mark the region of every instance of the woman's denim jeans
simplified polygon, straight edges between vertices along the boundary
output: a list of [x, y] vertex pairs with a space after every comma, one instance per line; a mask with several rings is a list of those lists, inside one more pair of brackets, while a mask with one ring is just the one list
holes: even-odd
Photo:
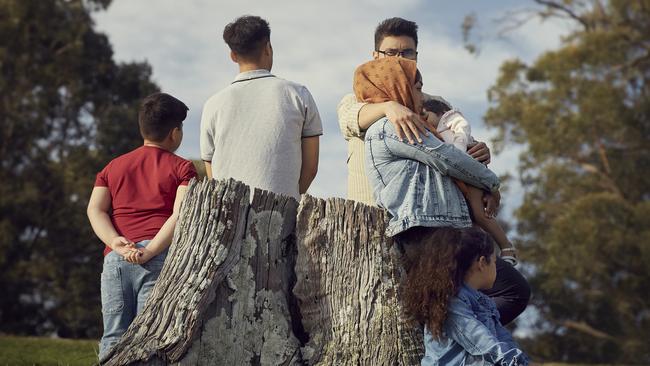
[[[124, 258], [113, 250], [105, 256], [101, 278], [101, 297], [104, 332], [99, 347], [99, 357], [101, 361], [112, 346], [116, 344], [122, 335], [127, 329], [135, 317], [142, 309], [160, 273], [167, 254], [167, 249], [144, 264], [140, 265], [127, 262]], [[137, 247], [144, 247], [148, 244], [149, 240], [136, 243]]]

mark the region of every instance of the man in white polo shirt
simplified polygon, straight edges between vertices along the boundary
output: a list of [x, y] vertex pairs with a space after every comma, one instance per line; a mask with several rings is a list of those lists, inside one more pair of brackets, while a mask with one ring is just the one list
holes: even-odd
[[273, 62], [273, 51], [270, 41], [270, 28], [265, 20], [256, 16], [242, 16], [226, 26], [223, 33], [224, 40], [231, 49], [231, 59], [238, 64], [240, 73], [230, 85], [208, 99], [203, 108], [200, 139], [201, 157], [205, 163], [208, 178], [233, 178], [251, 186], [291, 196], [297, 199], [306, 192], [317, 172], [319, 151], [319, 137], [322, 133], [322, 123], [314, 100], [307, 88], [299, 84], [279, 78], [270, 73]]

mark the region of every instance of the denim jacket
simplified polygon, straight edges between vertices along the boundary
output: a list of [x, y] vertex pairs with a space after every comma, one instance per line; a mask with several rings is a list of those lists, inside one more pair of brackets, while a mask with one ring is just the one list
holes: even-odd
[[529, 360], [527, 356], [518, 346], [508, 331], [499, 323], [499, 314], [493, 301], [486, 295], [463, 284], [456, 296], [450, 301], [447, 318], [444, 325], [442, 337], [438, 339], [434, 339], [428, 329], [425, 329], [425, 355], [421, 362], [422, 366], [464, 365], [468, 366], [489, 365], [504, 365], [513, 366], [528, 365]]
[[372, 125], [365, 134], [366, 170], [377, 204], [387, 210], [391, 217], [385, 233], [389, 236], [393, 236], [413, 226], [441, 227], [470, 227], [472, 223], [464, 197], [452, 179], [453, 177], [472, 185], [488, 191], [499, 190], [499, 178], [484, 165], [470, 157], [467, 153], [459, 150], [452, 145], [443, 143], [431, 134], [422, 137], [423, 142], [412, 144], [400, 140], [388, 119], [383, 118]]

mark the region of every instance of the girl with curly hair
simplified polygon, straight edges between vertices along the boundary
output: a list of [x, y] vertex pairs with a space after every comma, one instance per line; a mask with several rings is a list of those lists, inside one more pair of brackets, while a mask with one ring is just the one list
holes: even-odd
[[479, 290], [492, 288], [496, 277], [496, 259], [494, 243], [489, 235], [477, 228], [460, 229], [448, 228], [433, 229], [418, 227], [407, 230], [402, 236], [407, 274], [403, 292], [403, 300], [406, 314], [414, 323], [425, 325], [425, 355], [420, 364], [424, 365], [528, 365], [528, 357], [517, 345], [508, 331], [501, 325], [495, 303]]

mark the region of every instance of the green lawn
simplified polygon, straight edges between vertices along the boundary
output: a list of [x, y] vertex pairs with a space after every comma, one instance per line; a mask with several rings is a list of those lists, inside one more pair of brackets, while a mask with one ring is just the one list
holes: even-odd
[[0, 366], [28, 365], [32, 366], [51, 365], [80, 365], [87, 366], [96, 363], [97, 359], [96, 355], [98, 351], [98, 342], [94, 340], [78, 340], [58, 339], [31, 337], [0, 336]]
[[[0, 336], [0, 366], [9, 366], [26, 365], [33, 366], [58, 365], [62, 366], [67, 365], [75, 365], [86, 366], [96, 364], [97, 359], [96, 355], [98, 351], [98, 343], [94, 340], [75, 340], [32, 337]], [[550, 366], [588, 366], [586, 365], [551, 363], [537, 364], [537, 365]], [[615, 366], [613, 365], [588, 365], [591, 366]]]

